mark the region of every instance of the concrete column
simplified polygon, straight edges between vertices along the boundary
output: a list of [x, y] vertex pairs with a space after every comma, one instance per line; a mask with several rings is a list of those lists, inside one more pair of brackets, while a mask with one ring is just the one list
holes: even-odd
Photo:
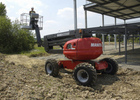
[[[124, 46], [125, 44], [125, 34], [124, 36]], [[126, 24], [126, 20], [124, 20], [124, 24]]]
[[109, 46], [110, 44], [110, 33], [108, 36], [109, 42]]
[[76, 0], [74, 0], [74, 28], [76, 31], [77, 27], [77, 5]]
[[133, 37], [132, 48], [134, 52], [134, 35], [133, 33]]
[[102, 25], [104, 28], [104, 15], [102, 13]]
[[120, 37], [121, 39], [121, 34], [119, 32], [119, 54], [120, 56], [121, 49], [120, 40], [121, 42]]
[[114, 34], [114, 37], [115, 49], [117, 49], [117, 43], [116, 38], [116, 34]]
[[124, 46], [125, 44], [125, 34], [124, 37], [123, 41], [124, 39]]
[[126, 20], [124, 20], [124, 24], [126, 24]]
[[[104, 34], [102, 34], [102, 39], [103, 51], [105, 51], [105, 47], [104, 38]], [[102, 13], [102, 25], [104, 28], [104, 15]]]
[[87, 10], [85, 10], [85, 28], [87, 28]]
[[[117, 45], [116, 34], [114, 34], [114, 39], [115, 45], [115, 49], [117, 49]], [[116, 17], [115, 19], [115, 26], [116, 24]]]
[[115, 19], [115, 26], [116, 24], [116, 17]]
[[139, 34], [139, 46], [140, 44], [140, 32]]
[[105, 51], [105, 47], [104, 38], [104, 34], [102, 34], [102, 43], [103, 51]]
[[127, 26], [125, 24], [125, 63], [127, 63], [127, 32], [128, 34], [127, 30]]

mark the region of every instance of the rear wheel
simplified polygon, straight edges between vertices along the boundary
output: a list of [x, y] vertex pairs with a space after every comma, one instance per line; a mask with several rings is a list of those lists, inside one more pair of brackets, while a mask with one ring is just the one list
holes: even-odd
[[46, 74], [48, 74], [55, 77], [58, 76], [59, 72], [59, 67], [57, 61], [54, 59], [49, 59], [46, 61], [45, 68]]
[[102, 60], [102, 61], [106, 61], [108, 63], [108, 67], [101, 73], [105, 74], [109, 74], [113, 75], [117, 73], [118, 69], [118, 63], [113, 59], [109, 58], [105, 58], [103, 59]]
[[85, 86], [91, 86], [95, 84], [95, 81], [97, 77], [97, 75], [96, 71], [92, 65], [88, 63], [81, 63], [77, 65], [74, 70], [73, 76], [77, 83]]

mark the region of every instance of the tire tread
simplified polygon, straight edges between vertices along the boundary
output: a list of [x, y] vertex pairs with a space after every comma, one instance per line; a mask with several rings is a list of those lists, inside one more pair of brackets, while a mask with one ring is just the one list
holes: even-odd
[[[73, 77], [76, 81], [76, 83], [82, 85], [87, 86], [91, 86], [95, 85], [96, 80], [97, 78], [97, 74], [95, 69], [91, 64], [87, 63], [81, 63], [79, 64], [74, 68]], [[90, 74], [91, 77], [89, 82], [87, 83], [83, 83], [79, 82], [75, 74], [76, 74], [75, 71], [80, 68], [83, 68], [88, 70], [89, 71], [90, 71], [91, 76]]]
[[45, 68], [46, 74], [48, 74], [46, 70], [46, 66], [48, 62], [49, 63], [53, 66], [53, 71], [50, 75], [54, 77], [58, 76], [59, 74], [59, 69], [58, 62], [54, 59], [49, 59], [46, 61]]

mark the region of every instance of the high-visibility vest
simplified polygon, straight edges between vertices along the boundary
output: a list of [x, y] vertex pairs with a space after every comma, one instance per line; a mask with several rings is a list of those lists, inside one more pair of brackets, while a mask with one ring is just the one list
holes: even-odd
[[35, 13], [35, 11], [30, 11], [29, 14], [30, 15], [33, 13]]

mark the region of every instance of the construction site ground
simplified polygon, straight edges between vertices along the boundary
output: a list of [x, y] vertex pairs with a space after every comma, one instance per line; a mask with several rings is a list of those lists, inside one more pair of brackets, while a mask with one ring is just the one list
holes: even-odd
[[44, 66], [47, 59], [58, 59], [56, 60], [67, 59], [61, 54], [52, 54], [48, 56], [38, 57], [29, 57], [22, 55], [10, 55], [0, 54], [0, 99], [3, 100], [91, 100], [96, 99], [107, 100], [111, 99], [114, 100], [118, 100], [122, 99], [126, 100], [131, 99], [136, 100], [140, 100], [140, 45], [136, 44], [135, 45], [135, 50], [132, 50], [132, 46], [130, 43], [128, 46], [128, 60], [127, 64], [123, 63], [125, 62], [125, 54], [124, 49], [125, 49], [123, 45], [121, 45], [121, 53], [119, 56], [118, 51], [118, 46], [116, 50], [113, 45], [106, 45], [105, 48], [104, 54], [100, 56], [97, 60], [104, 58], [111, 58], [115, 59], [118, 63], [119, 65], [119, 69], [116, 75], [112, 75], [98, 74], [95, 86], [89, 87], [78, 85], [77, 85], [75, 81], [72, 77], [72, 70], [66, 70], [62, 69], [60, 70], [60, 74], [58, 77], [54, 77], [47, 75], [46, 75]]

